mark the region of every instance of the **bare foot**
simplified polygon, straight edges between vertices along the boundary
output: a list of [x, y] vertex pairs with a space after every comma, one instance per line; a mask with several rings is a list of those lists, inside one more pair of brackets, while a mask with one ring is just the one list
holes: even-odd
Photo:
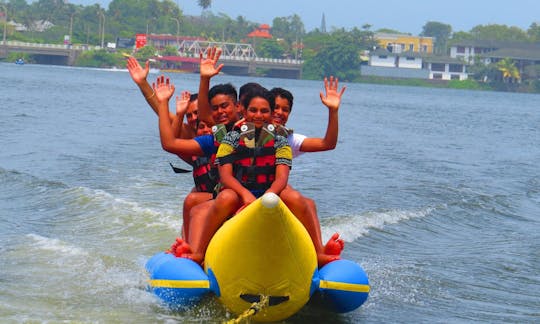
[[200, 253], [192, 253], [190, 248], [189, 252], [183, 253], [185, 254], [180, 255], [180, 257], [189, 259], [197, 263], [198, 264], [202, 265], [204, 259], [204, 255]]
[[339, 256], [343, 250], [344, 248], [344, 241], [339, 237], [339, 233], [334, 233], [324, 247], [324, 253], [328, 255], [335, 255]]
[[166, 253], [170, 253], [176, 256], [177, 257], [181, 257], [181, 255], [188, 253], [192, 253], [191, 248], [187, 242], [180, 238], [176, 238], [175, 242], [172, 244], [170, 249], [166, 251]]
[[317, 255], [318, 267], [320, 268], [329, 263], [333, 261], [341, 259], [339, 255], [332, 255], [321, 253]]

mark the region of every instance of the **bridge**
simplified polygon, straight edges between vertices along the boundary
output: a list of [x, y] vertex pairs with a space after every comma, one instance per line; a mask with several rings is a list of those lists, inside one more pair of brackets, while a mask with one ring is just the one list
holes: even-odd
[[[155, 59], [160, 61], [163, 69], [169, 68], [173, 70], [177, 69], [192, 72], [198, 72], [199, 52], [205, 53], [209, 47], [218, 47], [222, 49], [222, 53], [219, 63], [225, 64], [222, 72], [234, 75], [263, 75], [272, 77], [291, 78], [301, 78], [303, 61], [296, 59], [278, 59], [258, 57], [252, 44], [202, 41], [198, 40], [191, 40], [175, 43], [178, 47], [178, 55], [163, 57], [159, 56]], [[5, 58], [10, 53], [27, 53], [34, 56], [37, 62], [41, 64], [73, 65], [76, 59], [83, 51], [102, 48], [98, 46], [29, 43], [14, 41], [5, 41], [0, 46], [0, 58]]]
[[83, 51], [93, 49], [100, 48], [96, 47], [81, 45], [46, 44], [13, 41], [4, 41], [0, 47], [0, 58], [5, 58], [11, 53], [26, 53], [34, 56], [36, 61], [41, 64], [68, 65], [73, 65], [76, 59]]
[[279, 59], [258, 57], [253, 46], [246, 43], [238, 43], [216, 42], [196, 40], [186, 40], [179, 42], [178, 47], [179, 54], [177, 60], [181, 62], [193, 62], [193, 57], [198, 61], [200, 52], [206, 53], [209, 48], [216, 47], [222, 50], [219, 62], [225, 64], [221, 72], [237, 75], [257, 75], [262, 69], [264, 76], [287, 78], [301, 78], [301, 74], [303, 61], [296, 59]]

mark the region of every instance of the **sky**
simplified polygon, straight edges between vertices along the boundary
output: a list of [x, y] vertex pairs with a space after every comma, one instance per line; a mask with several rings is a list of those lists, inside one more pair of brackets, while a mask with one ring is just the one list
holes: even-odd
[[[323, 13], [325, 17], [327, 32], [334, 27], [350, 30], [354, 27], [360, 28], [365, 24], [371, 24], [371, 30], [386, 28], [417, 35], [422, 32], [422, 27], [429, 21], [436, 21], [451, 25], [454, 32], [461, 31], [470, 31], [474, 26], [490, 24], [501, 24], [509, 26], [516, 26], [526, 31], [533, 22], [540, 23], [540, 0], [514, 0], [510, 1], [494, 0], [378, 0], [373, 1], [357, 0], [250, 0], [213, 0], [210, 9], [214, 14], [224, 13], [233, 19], [241, 15], [249, 21], [264, 23], [271, 25], [274, 17], [285, 17], [295, 14], [300, 15], [307, 32], [321, 27]], [[177, 3], [186, 15], [200, 15], [202, 10], [197, 4], [197, 0], [171, 0]], [[108, 7], [109, 0], [68, 0], [72, 3], [88, 5], [99, 2], [103, 7]]]

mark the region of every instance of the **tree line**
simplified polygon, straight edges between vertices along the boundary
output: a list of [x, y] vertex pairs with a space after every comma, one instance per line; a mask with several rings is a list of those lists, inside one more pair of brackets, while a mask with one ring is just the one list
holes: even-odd
[[[6, 32], [8, 40], [48, 43], [62, 43], [65, 35], [70, 35], [72, 44], [83, 44], [100, 45], [102, 39], [106, 42], [115, 42], [117, 37], [132, 38], [139, 33], [164, 34], [188, 36], [200, 36], [212, 41], [239, 42], [248, 42], [246, 35], [259, 26], [261, 22], [248, 21], [244, 16], [230, 17], [222, 13], [215, 14], [208, 9], [211, 5], [211, 1], [201, 0], [197, 2], [202, 11], [201, 16], [187, 16], [172, 0], [112, 0], [106, 9], [97, 4], [87, 6], [71, 4], [61, 0], [39, 0], [29, 3], [25, 0], [2, 0], [0, 10], [7, 11], [8, 21], [13, 21], [27, 26], [29, 30], [17, 32], [11, 27]], [[378, 32], [402, 32], [389, 29], [371, 30], [371, 25], [367, 23], [349, 30], [342, 28], [333, 28], [327, 32], [317, 28], [311, 31], [306, 31], [300, 15], [295, 14], [285, 17], [275, 17], [270, 25], [273, 39], [257, 41], [256, 53], [261, 57], [284, 58], [299, 58], [305, 61], [303, 71], [304, 78], [319, 79], [326, 75], [334, 75], [345, 81], [354, 81], [360, 78], [360, 52], [374, 49], [377, 45], [374, 35]], [[435, 37], [435, 53], [444, 55], [452, 41], [468, 39], [497, 40], [506, 40], [530, 42], [540, 42], [540, 26], [534, 22], [526, 32], [520, 28], [503, 25], [479, 25], [467, 32], [453, 32], [451, 25], [428, 20], [423, 27], [422, 36]], [[50, 21], [55, 26], [40, 32], [36, 31], [36, 21]], [[104, 52], [98, 55], [106, 61]]]

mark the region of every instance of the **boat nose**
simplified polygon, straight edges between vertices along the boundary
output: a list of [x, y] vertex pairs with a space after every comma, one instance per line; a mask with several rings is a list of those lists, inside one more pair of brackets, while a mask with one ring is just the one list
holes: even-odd
[[261, 200], [262, 204], [267, 208], [274, 208], [278, 205], [279, 201], [279, 197], [274, 193], [271, 192], [264, 194]]

